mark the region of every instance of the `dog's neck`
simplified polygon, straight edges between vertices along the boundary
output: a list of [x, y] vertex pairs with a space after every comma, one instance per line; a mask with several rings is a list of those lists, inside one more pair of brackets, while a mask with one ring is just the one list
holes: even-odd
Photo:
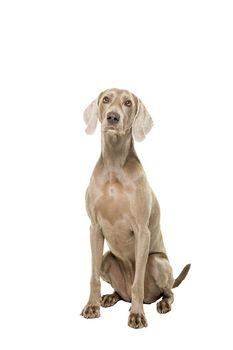
[[138, 159], [134, 147], [133, 140], [131, 132], [129, 132], [123, 135], [112, 134], [110, 133], [102, 132], [101, 139], [101, 160], [103, 161], [104, 165], [110, 172], [124, 167], [129, 160], [133, 158]]

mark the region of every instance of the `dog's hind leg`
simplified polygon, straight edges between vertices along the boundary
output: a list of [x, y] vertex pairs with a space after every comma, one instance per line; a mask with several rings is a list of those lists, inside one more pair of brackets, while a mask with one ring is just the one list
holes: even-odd
[[170, 311], [171, 311], [171, 304], [173, 303], [174, 299], [173, 292], [170, 290], [168, 289], [163, 291], [162, 300], [157, 303], [157, 311], [162, 314], [166, 313]]
[[111, 285], [114, 290], [112, 294], [103, 295], [101, 299], [101, 306], [106, 307], [112, 306], [122, 299], [126, 301], [130, 301], [131, 297], [130, 293], [131, 289], [129, 287], [124, 275], [122, 267], [120, 263], [116, 257], [109, 251], [103, 256], [101, 268], [101, 278], [105, 281]]
[[[173, 303], [174, 299], [173, 292], [170, 290], [172, 289], [163, 289], [162, 300], [158, 303], [157, 304], [157, 311], [160, 313], [166, 313], [170, 311], [171, 309], [171, 304]], [[188, 273], [189, 270], [191, 265], [189, 264], [185, 266], [180, 274], [175, 280], [173, 284], [172, 288], [176, 288], [181, 283]]]

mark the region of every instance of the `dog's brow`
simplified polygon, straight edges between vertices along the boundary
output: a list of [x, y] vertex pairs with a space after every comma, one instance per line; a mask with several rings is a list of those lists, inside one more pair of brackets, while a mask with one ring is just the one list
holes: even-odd
[[127, 96], [126, 94], [122, 96], [122, 100], [125, 100], [123, 101], [130, 99], [132, 99], [132, 97], [128, 95]]

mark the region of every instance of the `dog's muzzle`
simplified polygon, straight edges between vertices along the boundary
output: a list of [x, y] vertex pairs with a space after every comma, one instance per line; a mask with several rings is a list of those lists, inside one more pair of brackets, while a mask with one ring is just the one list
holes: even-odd
[[109, 125], [117, 125], [120, 120], [120, 115], [116, 112], [108, 112], [107, 115], [107, 121]]

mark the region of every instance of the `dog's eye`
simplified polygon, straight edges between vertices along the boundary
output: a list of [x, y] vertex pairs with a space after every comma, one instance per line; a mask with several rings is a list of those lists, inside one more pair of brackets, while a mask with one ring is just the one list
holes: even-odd
[[108, 96], [105, 96], [103, 99], [103, 103], [109, 103], [109, 101], [110, 101]]
[[131, 107], [132, 105], [132, 104], [131, 100], [126, 100], [124, 104], [126, 105], [124, 106]]

